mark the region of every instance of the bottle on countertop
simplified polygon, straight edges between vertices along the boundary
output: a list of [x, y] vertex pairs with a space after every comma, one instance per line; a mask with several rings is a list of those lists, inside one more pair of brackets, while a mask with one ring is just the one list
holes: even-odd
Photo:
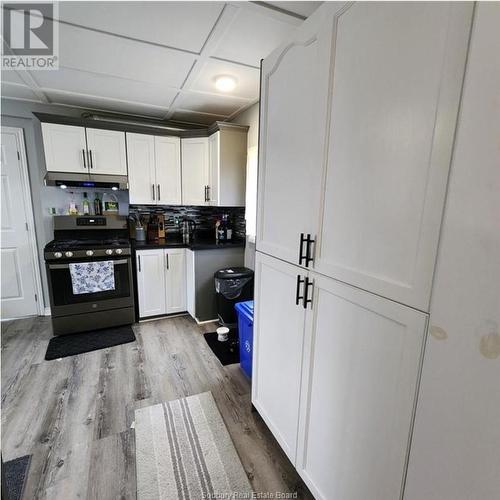
[[98, 193], [95, 193], [94, 206], [94, 214], [98, 216], [102, 215], [102, 203], [99, 197]]
[[74, 192], [71, 192], [71, 196], [69, 208], [68, 213], [70, 215], [78, 215], [78, 210], [74, 197]]
[[83, 200], [82, 204], [83, 208], [83, 215], [90, 215], [90, 203], [87, 197], [87, 193], [85, 191], [83, 194]]

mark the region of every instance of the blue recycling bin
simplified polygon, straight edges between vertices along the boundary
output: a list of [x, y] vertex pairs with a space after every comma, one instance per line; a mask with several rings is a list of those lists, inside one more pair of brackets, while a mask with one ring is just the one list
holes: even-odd
[[240, 365], [243, 372], [251, 379], [252, 373], [252, 364], [253, 342], [253, 322], [254, 300], [240, 302], [235, 304], [235, 308], [238, 316], [238, 326], [240, 349]]

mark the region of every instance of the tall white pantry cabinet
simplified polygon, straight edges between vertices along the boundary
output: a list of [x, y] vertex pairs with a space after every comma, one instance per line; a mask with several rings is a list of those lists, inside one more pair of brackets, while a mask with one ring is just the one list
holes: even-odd
[[351, 3], [325, 3], [298, 29], [293, 38], [262, 61], [254, 344], [252, 402], [316, 498], [352, 500], [363, 498], [386, 500], [402, 498], [426, 333], [431, 289], [464, 72], [473, 7], [470, 3], [369, 2]]

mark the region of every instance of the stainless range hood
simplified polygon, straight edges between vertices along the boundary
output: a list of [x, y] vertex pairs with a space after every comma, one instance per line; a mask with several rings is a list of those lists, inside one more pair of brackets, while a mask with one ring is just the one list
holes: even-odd
[[123, 190], [128, 189], [128, 176], [112, 175], [75, 173], [53, 172], [47, 172], [44, 180], [46, 186], [71, 187], [100, 188], [110, 188], [114, 190], [118, 189]]

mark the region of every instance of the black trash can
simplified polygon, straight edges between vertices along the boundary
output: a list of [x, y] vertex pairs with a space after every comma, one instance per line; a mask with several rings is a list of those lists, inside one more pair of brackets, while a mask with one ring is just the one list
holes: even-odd
[[243, 267], [233, 267], [231, 268], [225, 268], [217, 271], [214, 276], [218, 316], [220, 323], [224, 326], [231, 328], [236, 327], [237, 323], [236, 313], [234, 307], [235, 303], [253, 299], [254, 272], [250, 269]]

